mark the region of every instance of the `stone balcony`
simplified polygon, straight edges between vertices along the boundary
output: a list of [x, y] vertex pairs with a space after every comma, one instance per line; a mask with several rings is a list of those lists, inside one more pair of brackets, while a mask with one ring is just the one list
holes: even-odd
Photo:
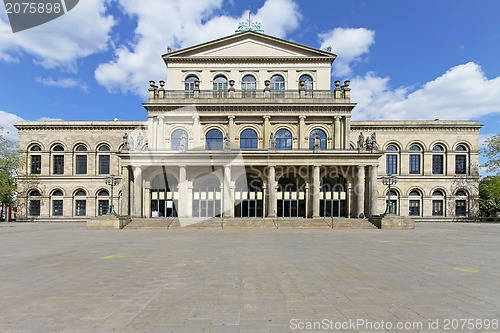
[[150, 81], [149, 96], [148, 103], [226, 103], [230, 104], [237, 103], [322, 103], [328, 104], [333, 103], [350, 103], [350, 94], [349, 81], [345, 81], [344, 85], [340, 86], [340, 81], [335, 82], [336, 88], [333, 90], [306, 90], [303, 85], [300, 89], [294, 90], [270, 90], [268, 81], [265, 82], [266, 86], [263, 91], [255, 90], [236, 90], [234, 87], [234, 80], [229, 81], [230, 86], [228, 90], [200, 90], [197, 84], [194, 90], [166, 90], [164, 81], [159, 81], [160, 87], [156, 85], [155, 81]]

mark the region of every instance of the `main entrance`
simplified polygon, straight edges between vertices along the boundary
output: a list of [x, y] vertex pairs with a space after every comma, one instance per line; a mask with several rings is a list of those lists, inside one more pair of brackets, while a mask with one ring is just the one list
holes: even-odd
[[323, 178], [321, 182], [320, 201], [320, 217], [347, 217], [347, 204], [346, 181], [341, 175], [331, 176], [328, 175]]
[[205, 174], [195, 179], [193, 186], [193, 217], [208, 218], [215, 217], [219, 217], [221, 213], [221, 188], [219, 179], [215, 175], [209, 174]]
[[303, 179], [295, 174], [289, 174], [281, 177], [278, 183], [277, 200], [277, 217], [305, 217], [305, 199], [306, 195], [305, 190], [305, 183]]
[[151, 183], [151, 189], [150, 193], [151, 197], [151, 218], [160, 218], [177, 217], [177, 208], [179, 195], [178, 190], [178, 183], [175, 177], [170, 174], [163, 173], [155, 177]]
[[261, 178], [254, 174], [246, 174], [241, 176], [240, 176], [236, 182], [234, 197], [235, 211], [235, 217], [252, 218], [263, 217], [263, 188]]

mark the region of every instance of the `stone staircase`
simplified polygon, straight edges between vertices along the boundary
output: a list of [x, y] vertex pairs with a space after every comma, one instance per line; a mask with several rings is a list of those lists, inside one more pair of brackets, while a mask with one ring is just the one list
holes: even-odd
[[[129, 224], [125, 226], [125, 229], [332, 229], [332, 219], [322, 219], [280, 218], [276, 219], [268, 218], [259, 218], [251, 219], [234, 218], [221, 220], [220, 218], [202, 219], [156, 219], [148, 218], [150, 219], [133, 219]], [[366, 219], [353, 219], [341, 218], [339, 219], [333, 219], [333, 229], [378, 229]]]

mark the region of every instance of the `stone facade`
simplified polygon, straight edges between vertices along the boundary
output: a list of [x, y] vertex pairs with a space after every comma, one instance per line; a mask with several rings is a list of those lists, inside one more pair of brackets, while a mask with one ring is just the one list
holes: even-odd
[[331, 90], [331, 67], [336, 55], [251, 31], [247, 31], [206, 43], [163, 55], [168, 71], [168, 90], [163, 82], [150, 82], [148, 102], [143, 105], [148, 112], [148, 121], [136, 122], [117, 121], [111, 122], [21, 122], [18, 126], [20, 147], [27, 150], [28, 165], [23, 180], [19, 197], [19, 216], [37, 219], [85, 219], [102, 214], [110, 199], [110, 189], [103, 180], [110, 173], [124, 177], [114, 192], [114, 204], [119, 215], [139, 218], [208, 218], [222, 215], [228, 218], [269, 217], [366, 217], [385, 213], [387, 188], [381, 180], [388, 173], [398, 175], [398, 181], [391, 190], [394, 214], [425, 220], [452, 220], [459, 216], [471, 216], [476, 208], [478, 176], [477, 172], [479, 123], [474, 121], [351, 121], [351, 113], [356, 104], [350, 101], [349, 81], [334, 83], [335, 89]]

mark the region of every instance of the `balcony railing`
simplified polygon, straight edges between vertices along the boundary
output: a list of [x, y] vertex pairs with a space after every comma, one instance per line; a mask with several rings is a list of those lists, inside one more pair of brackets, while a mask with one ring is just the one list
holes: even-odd
[[340, 87], [336, 84], [337, 87], [333, 90], [307, 90], [303, 89], [293, 90], [275, 90], [265, 89], [264, 91], [250, 90], [236, 90], [232, 87], [227, 90], [201, 90], [196, 88], [193, 90], [168, 90], [164, 89], [164, 82], [160, 80], [160, 89], [156, 86], [154, 81], [150, 81], [149, 98], [150, 102], [158, 102], [176, 99], [332, 99], [346, 101], [350, 101], [350, 94], [349, 81], [345, 81], [344, 85]]

